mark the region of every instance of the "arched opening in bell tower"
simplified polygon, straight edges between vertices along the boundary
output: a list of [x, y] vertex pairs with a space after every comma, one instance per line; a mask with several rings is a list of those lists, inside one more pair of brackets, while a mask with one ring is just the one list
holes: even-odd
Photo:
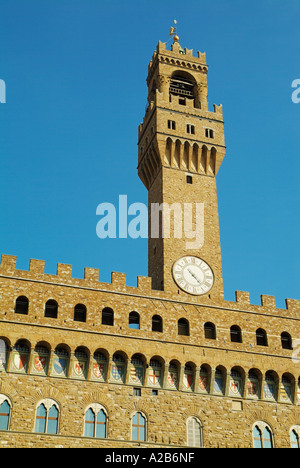
[[197, 83], [194, 77], [190, 74], [184, 71], [178, 70], [172, 74], [170, 82], [169, 92], [170, 102], [172, 102], [172, 96], [176, 96], [178, 100], [178, 103], [182, 105], [186, 105], [187, 100], [192, 100], [195, 107], [200, 107], [197, 98], [196, 100], [197, 94]]

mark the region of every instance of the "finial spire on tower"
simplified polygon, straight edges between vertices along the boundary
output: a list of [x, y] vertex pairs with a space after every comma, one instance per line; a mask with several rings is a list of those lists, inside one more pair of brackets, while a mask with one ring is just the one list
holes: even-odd
[[179, 42], [179, 38], [177, 34], [177, 20], [174, 20], [174, 24], [175, 26], [170, 28], [170, 32], [169, 34], [173, 39], [174, 43], [177, 42]]

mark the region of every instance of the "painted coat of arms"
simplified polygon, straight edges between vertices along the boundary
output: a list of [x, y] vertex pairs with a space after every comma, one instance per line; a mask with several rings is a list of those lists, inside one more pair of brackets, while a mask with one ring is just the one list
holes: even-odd
[[168, 375], [168, 382], [170, 387], [173, 388], [177, 388], [178, 382], [178, 376], [177, 372], [169, 372]]
[[66, 376], [67, 372], [67, 359], [61, 357], [57, 357], [54, 359], [53, 366], [54, 375], [65, 376]]
[[122, 381], [123, 379], [124, 374], [124, 370], [123, 366], [119, 366], [114, 364], [111, 369], [111, 374], [113, 379], [117, 381]]
[[43, 356], [36, 355], [35, 357], [34, 355], [34, 363], [33, 361], [35, 371], [40, 374], [46, 374], [47, 362], [47, 357]]
[[200, 373], [199, 382], [199, 387], [201, 391], [206, 392], [207, 392], [208, 386], [208, 376], [206, 375], [201, 375]]
[[240, 394], [241, 388], [241, 384], [239, 380], [230, 380], [230, 390], [231, 394], [236, 395]]
[[95, 378], [99, 380], [104, 380], [105, 378], [105, 364], [96, 362], [94, 362], [93, 365], [93, 373]]
[[14, 370], [18, 371], [19, 372], [26, 372], [26, 368], [27, 364], [28, 356], [27, 354], [22, 354], [17, 352], [17, 353], [14, 354], [13, 359], [13, 364]]
[[142, 385], [143, 383], [143, 368], [141, 367], [131, 367], [130, 372], [130, 381], [133, 383]]
[[84, 361], [80, 361], [76, 360], [78, 361], [74, 361], [73, 368], [73, 373], [74, 377], [83, 378], [85, 378], [86, 366], [86, 362]]
[[155, 370], [152, 368], [151, 367], [149, 374], [149, 384], [153, 386], [161, 385], [160, 384], [161, 374], [160, 370]]
[[215, 378], [214, 387], [214, 392], [217, 394], [223, 394], [224, 388], [223, 378], [221, 377], [217, 377]]
[[259, 390], [259, 386], [257, 381], [253, 380], [248, 380], [247, 385], [247, 393], [248, 397], [253, 398], [258, 398]]
[[271, 382], [265, 382], [264, 389], [264, 398], [267, 399], [271, 400], [275, 400], [275, 384]]
[[189, 374], [185, 373], [183, 379], [183, 383], [186, 388], [190, 390], [192, 389], [193, 381], [193, 374]]

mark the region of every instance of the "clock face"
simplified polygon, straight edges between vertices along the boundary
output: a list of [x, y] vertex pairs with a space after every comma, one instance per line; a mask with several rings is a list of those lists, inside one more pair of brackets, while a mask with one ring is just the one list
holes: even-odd
[[186, 256], [177, 260], [174, 264], [172, 268], [172, 272], [174, 280], [179, 287], [184, 291], [190, 294], [196, 295], [200, 295], [205, 294], [210, 291], [214, 283], [214, 277], [213, 272], [207, 263], [199, 258], [192, 256]]

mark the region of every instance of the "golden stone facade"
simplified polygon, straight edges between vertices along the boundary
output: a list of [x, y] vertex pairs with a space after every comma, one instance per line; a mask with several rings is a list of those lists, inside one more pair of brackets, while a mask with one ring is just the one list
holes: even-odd
[[[204, 224], [204, 243], [200, 250], [186, 250], [186, 240], [176, 237], [149, 239], [149, 277], [137, 277], [137, 287], [126, 286], [126, 274], [112, 272], [111, 284], [99, 282], [99, 270], [86, 268], [83, 279], [72, 278], [72, 266], [59, 264], [56, 275], [44, 274], [44, 261], [32, 260], [28, 271], [16, 270], [16, 257], [3, 255], [0, 266], [0, 383], [0, 447], [110, 447], [121, 448], [144, 447], [150, 448], [193, 447], [299, 447], [300, 427], [300, 364], [296, 340], [300, 337], [300, 305], [298, 300], [286, 299], [286, 309], [277, 309], [274, 297], [261, 295], [261, 305], [251, 304], [248, 292], [236, 292], [236, 302], [224, 301], [216, 185], [216, 176], [225, 154], [222, 106], [216, 106], [210, 113], [207, 102], [207, 67], [205, 53], [194, 57], [192, 50], [182, 49], [176, 39], [170, 51], [160, 42], [150, 64], [147, 83], [149, 91], [147, 112], [139, 130], [139, 175], [149, 192], [149, 203], [203, 203], [205, 211]], [[210, 291], [201, 295], [190, 294], [175, 283], [171, 272], [174, 262], [184, 256], [201, 257], [213, 270], [214, 283]]]

